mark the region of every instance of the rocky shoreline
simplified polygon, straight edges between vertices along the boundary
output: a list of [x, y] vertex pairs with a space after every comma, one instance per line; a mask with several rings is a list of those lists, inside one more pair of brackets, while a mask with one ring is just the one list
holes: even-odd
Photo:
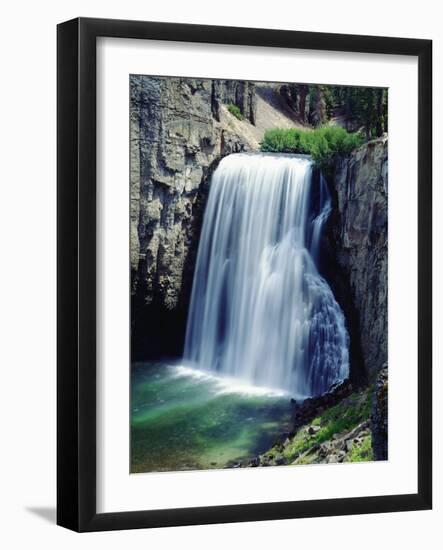
[[298, 402], [291, 399], [293, 429], [288, 433], [283, 433], [271, 449], [255, 457], [231, 462], [225, 468], [263, 467], [301, 464], [359, 462], [387, 459], [387, 369], [382, 369], [375, 384], [367, 387], [355, 389], [349, 380], [336, 385], [323, 395]]

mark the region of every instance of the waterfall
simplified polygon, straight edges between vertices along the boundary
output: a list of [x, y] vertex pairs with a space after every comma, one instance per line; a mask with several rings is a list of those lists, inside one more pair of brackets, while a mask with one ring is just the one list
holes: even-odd
[[288, 155], [256, 154], [239, 153], [224, 157], [213, 175], [200, 240], [188, 319], [184, 355], [185, 361], [204, 370], [246, 381], [251, 384], [286, 390], [299, 397], [318, 395], [328, 390], [332, 384], [347, 377], [349, 369], [348, 338], [344, 316], [327, 282], [318, 272], [317, 265], [321, 230], [330, 210], [330, 199], [326, 183], [321, 176], [314, 191], [311, 160], [307, 157]]

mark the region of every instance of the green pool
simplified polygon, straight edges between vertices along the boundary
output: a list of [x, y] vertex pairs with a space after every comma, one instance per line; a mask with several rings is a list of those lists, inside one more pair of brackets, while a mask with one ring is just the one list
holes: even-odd
[[289, 431], [290, 411], [289, 395], [264, 388], [247, 386], [238, 381], [217, 377], [201, 371], [175, 364], [158, 363], [133, 363], [131, 377], [131, 473], [218, 468], [234, 465], [237, 461], [253, 457], [269, 448], [285, 432]]

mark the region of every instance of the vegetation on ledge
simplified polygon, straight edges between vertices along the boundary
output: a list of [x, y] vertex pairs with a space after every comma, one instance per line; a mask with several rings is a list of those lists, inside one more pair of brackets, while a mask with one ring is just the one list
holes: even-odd
[[370, 425], [370, 417], [372, 386], [362, 391], [350, 395], [337, 404], [326, 409], [309, 423], [299, 428], [293, 436], [288, 438], [284, 443], [278, 443], [271, 449], [259, 457], [260, 465], [267, 466], [281, 464], [302, 464], [370, 461], [374, 459], [372, 449], [372, 437]]
[[365, 139], [358, 133], [350, 133], [340, 126], [332, 125], [310, 130], [303, 130], [298, 128], [282, 129], [271, 129], [266, 131], [263, 140], [260, 145], [263, 152], [287, 153], [298, 153], [311, 155], [317, 165], [324, 167], [335, 154], [345, 154], [349, 153], [361, 145]]
[[233, 104], [228, 104], [227, 107], [228, 111], [239, 120], [243, 120], [245, 118], [244, 117], [240, 109], [237, 105]]

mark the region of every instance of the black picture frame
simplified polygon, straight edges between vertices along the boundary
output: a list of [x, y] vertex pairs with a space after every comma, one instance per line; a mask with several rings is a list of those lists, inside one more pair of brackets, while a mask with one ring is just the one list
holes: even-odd
[[[428, 40], [213, 26], [82, 18], [58, 24], [57, 35], [58, 60], [57, 131], [58, 231], [57, 254], [58, 347], [57, 360], [57, 524], [76, 531], [91, 531], [327, 516], [431, 509], [432, 505], [432, 355], [432, 232], [432, 42]], [[331, 51], [406, 55], [418, 57], [418, 358], [418, 490], [416, 494], [235, 505], [112, 513], [96, 513], [96, 163], [96, 41], [97, 37], [107, 37], [273, 47]]]

